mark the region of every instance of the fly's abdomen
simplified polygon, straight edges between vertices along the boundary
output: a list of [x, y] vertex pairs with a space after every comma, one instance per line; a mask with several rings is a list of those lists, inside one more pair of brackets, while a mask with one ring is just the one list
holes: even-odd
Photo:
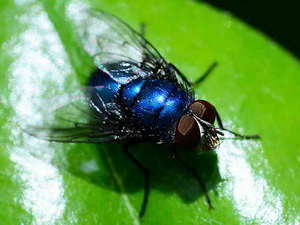
[[103, 106], [103, 104], [111, 102], [116, 102], [117, 100], [117, 94], [119, 91], [122, 85], [114, 80], [107, 74], [101, 70], [97, 69], [95, 73], [92, 76], [89, 84], [92, 88], [93, 87], [90, 91], [91, 98], [93, 101], [97, 106], [100, 110]]
[[135, 103], [138, 99], [141, 94], [142, 88], [144, 89], [143, 87], [147, 81], [148, 80], [142, 79], [137, 79], [128, 84], [124, 86], [121, 94], [122, 98], [122, 101], [125, 106], [130, 109], [131, 108], [132, 108]]

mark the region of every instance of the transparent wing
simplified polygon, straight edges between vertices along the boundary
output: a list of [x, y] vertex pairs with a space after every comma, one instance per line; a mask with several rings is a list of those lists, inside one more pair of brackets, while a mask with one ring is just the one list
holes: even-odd
[[160, 54], [153, 45], [149, 42], [139, 33], [132, 28], [126, 23], [115, 16], [107, 12], [99, 10], [84, 9], [77, 12], [72, 18], [74, 21], [75, 27], [85, 50], [93, 59], [96, 66], [111, 76], [112, 78], [120, 83], [125, 84], [137, 78], [151, 78], [166, 79], [175, 83], [181, 88], [189, 92], [192, 96], [194, 95], [193, 90], [191, 85], [183, 75], [174, 66], [169, 64]]
[[56, 97], [51, 99], [47, 99], [43, 105], [48, 106], [38, 109], [38, 111], [42, 119], [35, 121], [28, 120], [26, 123], [21, 125], [22, 129], [26, 132], [31, 135], [45, 140], [58, 142], [95, 143], [117, 140], [123, 140], [133, 137], [134, 133], [122, 108], [111, 99], [102, 99], [99, 94], [94, 94], [94, 88], [87, 88], [85, 91], [88, 95], [83, 92], [76, 96], [67, 94], [63, 96]]
[[156, 49], [145, 39], [137, 32], [124, 22], [111, 14], [107, 12], [88, 9], [83, 9], [71, 18], [74, 22], [76, 30], [83, 46], [87, 53], [92, 56], [96, 65], [100, 68], [105, 69], [105, 65], [117, 62], [130, 62], [138, 66], [148, 58], [158, 59], [162, 59], [162, 57]]
[[[193, 89], [189, 82], [176, 67], [166, 61], [155, 48], [140, 34], [134, 30], [127, 24], [108, 12], [85, 9], [76, 11], [71, 17], [74, 22], [74, 27], [85, 50], [93, 59], [96, 66], [120, 84], [126, 84], [137, 78], [150, 79], [154, 78], [167, 80], [176, 84], [180, 90], [181, 89], [189, 93], [191, 97], [194, 97]], [[85, 89], [83, 92], [81, 89], [76, 97], [72, 94], [68, 94], [48, 100], [44, 103], [45, 107], [41, 107], [38, 111], [43, 119], [37, 124], [29, 122], [26, 126], [22, 126], [27, 133], [50, 141], [67, 142], [101, 142], [115, 140], [122, 140], [132, 138], [140, 137], [140, 131], [131, 124], [122, 107], [116, 103], [116, 98], [104, 99], [106, 94], [101, 95], [99, 88], [103, 88], [105, 93], [109, 92], [107, 87], [99, 87], [96, 93], [92, 87]], [[86, 74], [87, 78], [91, 80], [91, 74]]]

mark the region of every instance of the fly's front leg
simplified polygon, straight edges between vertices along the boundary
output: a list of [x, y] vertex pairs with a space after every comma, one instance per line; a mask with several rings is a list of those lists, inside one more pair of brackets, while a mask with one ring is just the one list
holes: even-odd
[[139, 218], [142, 219], [146, 211], [148, 200], [150, 187], [149, 182], [149, 170], [134, 156], [129, 152], [129, 148], [133, 145], [139, 143], [137, 142], [126, 142], [123, 146], [124, 151], [126, 155], [135, 165], [144, 175], [145, 181], [144, 192], [144, 196], [141, 208], [139, 214]]
[[175, 146], [173, 146], [172, 148], [171, 146], [172, 157], [179, 161], [190, 173], [194, 176], [203, 192], [205, 197], [205, 199], [209, 207], [209, 209], [214, 209], [212, 202], [208, 193], [207, 187], [206, 187], [205, 183], [204, 183], [194, 167], [191, 166], [186, 162], [182, 159], [180, 157]]
[[244, 139], [257, 139], [261, 137], [258, 135], [243, 135], [230, 130], [224, 127], [220, 116], [216, 109], [215, 108], [217, 122], [220, 129], [223, 130], [224, 130], [236, 136], [237, 137]]

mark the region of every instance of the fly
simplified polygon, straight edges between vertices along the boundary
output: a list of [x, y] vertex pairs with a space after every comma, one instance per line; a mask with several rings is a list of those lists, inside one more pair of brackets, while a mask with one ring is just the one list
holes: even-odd
[[[145, 175], [145, 188], [143, 201], [138, 217], [143, 217], [146, 211], [149, 194], [149, 170], [135, 156], [130, 153], [130, 147], [134, 144], [147, 141], [168, 146], [172, 151], [174, 155], [194, 176], [205, 194], [209, 208], [213, 208], [205, 186], [200, 177], [190, 165], [179, 157], [177, 153], [178, 148], [197, 151], [213, 151], [219, 143], [219, 137], [223, 135], [222, 130], [229, 132], [240, 138], [247, 139], [258, 138], [258, 135], [247, 136], [239, 134], [225, 128], [215, 107], [206, 100], [196, 100], [193, 86], [202, 83], [218, 64], [214, 62], [203, 75], [194, 83], [189, 82], [176, 66], [166, 61], [152, 44], [145, 39], [143, 32], [139, 33], [133, 29], [126, 23], [108, 12], [88, 10], [84, 12], [79, 19], [75, 21], [75, 27], [84, 48], [88, 55], [93, 59], [96, 69], [92, 75], [86, 74], [88, 82], [78, 98], [69, 101], [67, 105], [56, 109], [55, 114], [63, 109], [72, 108], [76, 115], [56, 117], [57, 126], [53, 124], [39, 129], [31, 129], [29, 133], [49, 141], [60, 142], [87, 143], [100, 143], [112, 141], [124, 141], [123, 147], [126, 155], [140, 170]], [[44, 135], [40, 134], [42, 130], [51, 132]], [[216, 120], [218, 128], [214, 126]]]

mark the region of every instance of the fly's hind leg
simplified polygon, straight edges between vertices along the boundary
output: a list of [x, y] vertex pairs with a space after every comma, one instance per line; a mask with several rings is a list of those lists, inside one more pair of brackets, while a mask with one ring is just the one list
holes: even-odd
[[142, 219], [146, 211], [148, 200], [150, 188], [149, 183], [149, 171], [135, 156], [130, 153], [129, 148], [133, 145], [138, 143], [136, 142], [126, 142], [123, 146], [124, 151], [126, 155], [135, 165], [144, 175], [145, 181], [144, 192], [144, 196], [141, 208], [139, 214], [139, 218]]
[[217, 62], [213, 62], [209, 67], [200, 78], [199, 78], [194, 82], [193, 83], [194, 86], [199, 85], [201, 83], [211, 74], [218, 64]]
[[213, 62], [210, 66], [201, 77], [194, 82], [192, 84], [184, 75], [174, 64], [170, 63], [169, 64], [170, 67], [177, 72], [177, 73], [183, 81], [191, 86], [196, 86], [203, 82], [207, 77], [211, 74], [218, 64], [217, 62]]
[[230, 130], [224, 127], [220, 116], [216, 109], [215, 108], [217, 122], [220, 129], [223, 130], [224, 130], [242, 139], [259, 139], [260, 137], [260, 136], [256, 134], [257, 135], [243, 135]]
[[155, 56], [151, 55], [147, 49], [147, 45], [149, 44], [145, 38], [146, 32], [146, 24], [142, 22], [141, 24], [140, 22], [140, 29], [139, 33], [141, 37], [140, 44], [143, 50], [143, 57], [142, 64], [146, 62], [150, 59], [154, 57]]
[[145, 36], [146, 26], [144, 22], [143, 21], [140, 25], [140, 32], [141, 36], [145, 38]]
[[142, 40], [141, 44], [144, 50], [145, 48], [146, 50], [147, 42], [145, 38], [146, 28], [146, 26], [144, 22], [140, 23], [140, 32], [139, 32], [142, 38], [141, 42]]

